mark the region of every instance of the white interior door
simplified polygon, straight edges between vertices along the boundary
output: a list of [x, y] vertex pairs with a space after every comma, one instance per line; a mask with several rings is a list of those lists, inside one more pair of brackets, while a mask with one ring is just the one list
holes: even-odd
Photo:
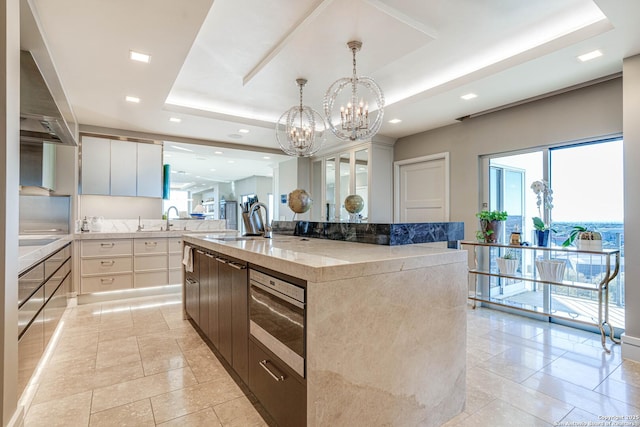
[[395, 162], [396, 188], [395, 194], [396, 202], [396, 222], [406, 223], [419, 222], [445, 222], [449, 220], [449, 177], [448, 152], [437, 155]]

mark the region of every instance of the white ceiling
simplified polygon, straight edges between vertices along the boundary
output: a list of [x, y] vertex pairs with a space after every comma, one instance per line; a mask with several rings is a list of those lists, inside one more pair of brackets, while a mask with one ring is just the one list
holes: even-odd
[[[333, 81], [351, 74], [351, 54], [345, 44], [354, 38], [363, 41], [363, 47], [358, 56], [358, 74], [372, 76], [381, 86], [386, 96], [385, 121], [379, 134], [394, 139], [453, 123], [456, 119], [620, 72], [623, 58], [640, 53], [640, 1], [634, 0], [429, 0], [186, 0], [26, 0], [32, 5], [61, 83], [80, 124], [277, 149], [273, 124], [283, 112], [298, 102], [297, 77], [308, 78], [304, 96], [305, 104], [321, 111], [323, 95]], [[135, 63], [127, 58], [131, 49], [152, 55], [150, 64]], [[576, 56], [600, 48], [604, 56], [582, 64]], [[141, 98], [139, 105], [125, 102], [125, 94]], [[459, 96], [472, 92], [479, 97], [465, 102]], [[391, 118], [402, 119], [400, 124], [387, 123]], [[169, 122], [170, 116], [182, 119], [180, 123]], [[237, 133], [240, 127], [251, 131], [246, 134]]]

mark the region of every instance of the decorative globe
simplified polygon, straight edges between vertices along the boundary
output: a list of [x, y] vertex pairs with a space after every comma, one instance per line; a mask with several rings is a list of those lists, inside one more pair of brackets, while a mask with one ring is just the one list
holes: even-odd
[[309, 194], [303, 189], [297, 189], [288, 194], [288, 206], [294, 213], [298, 214], [307, 212], [310, 208], [312, 204], [312, 200]]
[[362, 197], [358, 195], [350, 195], [345, 198], [344, 205], [346, 211], [352, 214], [356, 214], [362, 211], [364, 207], [364, 201]]

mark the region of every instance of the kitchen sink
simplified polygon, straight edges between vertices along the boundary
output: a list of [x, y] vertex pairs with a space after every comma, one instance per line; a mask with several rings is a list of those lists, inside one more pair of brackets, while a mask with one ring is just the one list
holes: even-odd
[[58, 240], [57, 238], [38, 238], [34, 239], [20, 239], [19, 242], [19, 246], [23, 247], [26, 246], [44, 246], [54, 242]]

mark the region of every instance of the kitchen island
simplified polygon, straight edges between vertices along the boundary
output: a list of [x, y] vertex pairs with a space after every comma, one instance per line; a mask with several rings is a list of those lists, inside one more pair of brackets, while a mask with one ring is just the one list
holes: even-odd
[[466, 252], [417, 244], [394, 247], [276, 235], [272, 239], [185, 235], [184, 244], [247, 263], [248, 267], [285, 274], [304, 283], [306, 298], [306, 341], [304, 383], [306, 387], [306, 419], [309, 426], [338, 425], [406, 425], [439, 426], [462, 411], [465, 401], [467, 263]]

